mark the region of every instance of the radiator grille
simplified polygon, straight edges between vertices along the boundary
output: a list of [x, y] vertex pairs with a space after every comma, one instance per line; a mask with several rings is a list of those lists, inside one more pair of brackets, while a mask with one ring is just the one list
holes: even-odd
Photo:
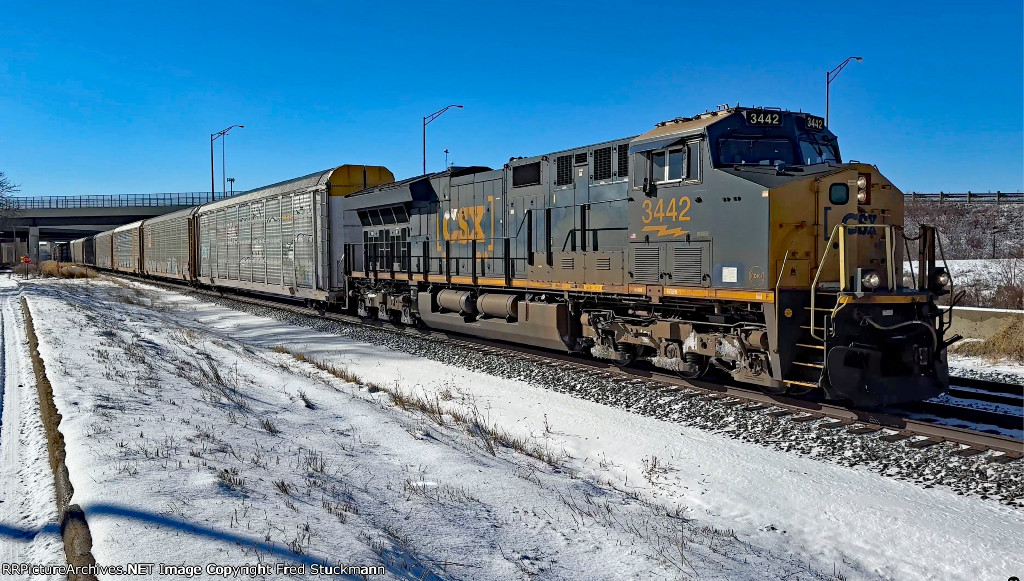
[[611, 178], [612, 173], [611, 158], [611, 147], [594, 150], [594, 180], [603, 180]]
[[567, 185], [573, 183], [572, 174], [571, 156], [568, 155], [556, 157], [556, 185]]
[[586, 164], [588, 160], [588, 156], [586, 152], [585, 152], [575, 154], [575, 164], [579, 165]]
[[673, 283], [694, 286], [701, 286], [703, 282], [703, 262], [702, 247], [698, 246], [696, 247], [675, 247], [673, 250], [673, 261], [672, 276]]
[[622, 144], [618, 146], [617, 157], [617, 176], [620, 177], [628, 176], [628, 169], [629, 165], [628, 160], [628, 144]]
[[634, 280], [638, 282], [644, 282], [655, 283], [659, 282], [660, 268], [659, 246], [639, 246], [634, 249], [634, 264], [633, 266]]
[[560, 267], [563, 269], [570, 270], [574, 269], [574, 257], [562, 257], [560, 260]]
[[597, 270], [611, 270], [611, 257], [598, 257], [595, 261], [595, 265]]

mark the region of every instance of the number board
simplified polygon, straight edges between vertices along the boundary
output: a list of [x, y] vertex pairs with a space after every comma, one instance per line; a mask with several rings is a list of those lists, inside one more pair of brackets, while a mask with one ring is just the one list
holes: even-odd
[[819, 131], [824, 130], [825, 126], [825, 121], [823, 118], [811, 115], [805, 115], [805, 125], [806, 129], [810, 130]]
[[746, 114], [746, 120], [748, 125], [757, 126], [780, 126], [782, 123], [782, 116], [779, 112], [763, 111], [748, 111]]

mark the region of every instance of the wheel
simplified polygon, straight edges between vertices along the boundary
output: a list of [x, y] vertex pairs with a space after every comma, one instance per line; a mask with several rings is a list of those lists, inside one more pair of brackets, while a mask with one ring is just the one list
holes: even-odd
[[694, 379], [698, 379], [706, 373], [708, 368], [708, 363], [707, 358], [695, 353], [686, 353], [683, 359], [693, 367], [690, 371], [676, 370], [676, 373], [680, 378], [689, 380]]

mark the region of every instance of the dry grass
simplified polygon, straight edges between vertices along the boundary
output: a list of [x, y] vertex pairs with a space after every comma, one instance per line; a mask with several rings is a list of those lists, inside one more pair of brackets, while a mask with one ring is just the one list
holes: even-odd
[[51, 278], [71, 279], [78, 278], [94, 278], [99, 276], [97, 272], [89, 268], [73, 264], [63, 264], [53, 260], [42, 261], [39, 265], [27, 264], [20, 264], [14, 267], [13, 272], [16, 274], [30, 277], [35, 276]]
[[958, 354], [970, 356], [984, 357], [991, 360], [1008, 359], [1024, 363], [1024, 316], [1015, 315], [1008, 318], [1000, 328], [985, 339], [976, 341], [967, 341], [954, 345], [952, 350]]
[[480, 439], [485, 450], [492, 455], [496, 455], [499, 447], [511, 449], [534, 458], [552, 466], [561, 465], [562, 455], [532, 441], [526, 438], [517, 437], [490, 424], [482, 415], [479, 410], [448, 409], [442, 405], [441, 400], [448, 401], [452, 398], [450, 391], [440, 394], [431, 400], [403, 390], [398, 385], [388, 386], [365, 381], [346, 367], [338, 367], [292, 351], [284, 346], [277, 346], [272, 349], [276, 353], [289, 354], [297, 361], [309, 364], [346, 382], [361, 385], [370, 393], [384, 392], [389, 396], [393, 405], [405, 411], [414, 411], [422, 413], [439, 426], [444, 426], [449, 418], [472, 434]]
[[[362, 384], [362, 380], [344, 366], [339, 367], [332, 364], [311, 358], [302, 353], [295, 352], [283, 346], [276, 346], [271, 349], [276, 353], [291, 355], [297, 361], [309, 364], [345, 382]], [[308, 408], [309, 404], [305, 395], [300, 393], [300, 397], [306, 402]]]

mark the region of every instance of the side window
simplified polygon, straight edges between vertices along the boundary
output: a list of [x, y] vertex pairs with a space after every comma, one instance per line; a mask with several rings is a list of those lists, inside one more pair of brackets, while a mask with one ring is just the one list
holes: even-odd
[[660, 182], [665, 180], [666, 158], [666, 151], [658, 151], [652, 153], [652, 173], [652, 182]]
[[686, 167], [685, 174], [687, 180], [692, 181], [701, 181], [700, 149], [701, 141], [697, 141], [691, 141], [687, 143]]
[[668, 151], [668, 172], [667, 179], [670, 181], [683, 179], [683, 168], [685, 155], [683, 149], [677, 149]]
[[830, 186], [829, 191], [829, 199], [832, 204], [839, 205], [846, 204], [849, 200], [849, 189], [846, 183], [835, 183]]
[[670, 181], [680, 181], [686, 177], [684, 172], [687, 165], [686, 160], [686, 149], [682, 148], [668, 149], [670, 150], [657, 151], [652, 153], [652, 171], [651, 176], [654, 183]]

